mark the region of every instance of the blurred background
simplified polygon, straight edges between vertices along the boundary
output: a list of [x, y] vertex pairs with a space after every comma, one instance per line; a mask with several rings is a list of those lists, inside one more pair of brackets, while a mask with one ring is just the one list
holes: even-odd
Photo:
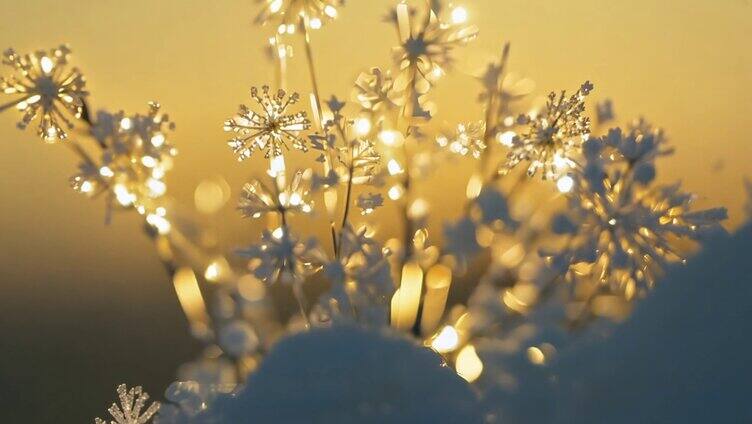
[[[16, 130], [17, 113], [9, 111], [0, 115], [0, 289], [0, 422], [84, 422], [106, 412], [118, 383], [140, 384], [157, 399], [175, 376], [176, 367], [198, 353], [169, 281], [135, 214], [117, 214], [110, 225], [104, 225], [104, 204], [83, 198], [68, 187], [68, 178], [75, 172], [76, 160], [62, 145], [46, 146], [31, 133]], [[481, 105], [474, 102], [480, 87], [474, 78], [499, 52], [505, 40], [512, 43], [510, 70], [536, 80], [536, 96], [562, 89], [574, 90], [587, 78], [596, 85], [592, 100], [612, 98], [619, 122], [642, 116], [665, 128], [677, 153], [659, 166], [659, 181], [683, 181], [686, 190], [697, 193], [699, 206], [722, 205], [730, 209], [729, 229], [742, 222], [743, 175], [752, 176], [750, 139], [752, 100], [752, 3], [748, 0], [690, 0], [611, 2], [592, 0], [462, 0], [471, 21], [480, 28], [480, 38], [458, 53], [457, 72], [441, 81], [434, 97], [439, 106], [438, 125], [482, 118]], [[242, 183], [265, 165], [261, 161], [238, 163], [225, 144], [222, 123], [247, 99], [249, 86], [274, 82], [273, 67], [264, 54], [270, 29], [251, 25], [259, 7], [251, 0], [74, 1], [30, 0], [4, 3], [0, 47], [25, 52], [70, 43], [74, 53], [73, 61], [87, 76], [91, 107], [142, 113], [148, 100], [158, 100], [178, 126], [171, 139], [181, 152], [167, 180], [170, 192], [182, 204], [193, 205], [193, 190], [200, 181], [221, 174], [233, 190], [229, 205], [212, 220], [219, 230], [224, 249], [257, 240], [259, 229], [232, 210]], [[322, 95], [348, 99], [356, 74], [373, 66], [389, 67], [396, 34], [382, 19], [394, 2], [386, 0], [349, 0], [337, 20], [312, 35]], [[440, 223], [459, 214], [470, 162], [456, 162], [417, 188], [430, 202], [444, 202], [431, 215], [432, 234], [438, 236]], [[307, 94], [309, 85], [301, 44], [293, 44], [296, 53], [289, 64], [288, 87]], [[389, 223], [391, 210], [386, 207], [373, 217], [383, 228]]]

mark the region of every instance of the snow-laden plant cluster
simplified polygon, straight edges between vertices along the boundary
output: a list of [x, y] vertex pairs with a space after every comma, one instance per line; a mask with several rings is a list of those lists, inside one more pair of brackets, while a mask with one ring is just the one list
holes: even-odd
[[[145, 230], [170, 275], [193, 332], [206, 346], [200, 358], [179, 368], [179, 381], [168, 388], [158, 422], [380, 422], [411, 421], [477, 422], [502, 417], [523, 419], [527, 410], [545, 411], [554, 375], [548, 366], [582, 334], [604, 336], [657, 284], [666, 268], [684, 261], [706, 236], [722, 233], [725, 208], [695, 210], [695, 197], [676, 184], [663, 185], [657, 178], [658, 160], [674, 153], [664, 132], [641, 119], [615, 128], [612, 102], [595, 103], [595, 120], [587, 115], [595, 84], [585, 81], [572, 92], [551, 92], [542, 105], [530, 99], [534, 84], [510, 71], [510, 44], [478, 77], [483, 116], [446, 126], [438, 122], [439, 110], [432, 91], [452, 71], [460, 50], [479, 35], [463, 8], [438, 1], [402, 1], [385, 18], [398, 34], [391, 68], [374, 67], [354, 78], [350, 100], [321, 97], [311, 34], [339, 15], [341, 2], [330, 0], [264, 0], [256, 23], [272, 26], [268, 46], [277, 81], [249, 89], [251, 101], [223, 123], [228, 145], [237, 159], [257, 172], [243, 187], [237, 205], [242, 218], [264, 220], [266, 228], [247, 245], [230, 252], [218, 252], [208, 229], [186, 218], [186, 210], [169, 198], [165, 178], [178, 152], [170, 141], [176, 127], [153, 101], [144, 115], [102, 111], [91, 115], [82, 72], [69, 66], [70, 50], [66, 47], [22, 55], [8, 49], [3, 60], [16, 74], [0, 79], [0, 89], [14, 99], [0, 108], [22, 111], [21, 129], [38, 122], [37, 135], [48, 143], [65, 143], [82, 160], [71, 187], [90, 197], [106, 197], [108, 212], [132, 209], [143, 217]], [[421, 192], [421, 184], [439, 184], [459, 161], [473, 164], [465, 193], [446, 193], [444, 201], [463, 205], [461, 215], [438, 230], [427, 225], [431, 204]], [[206, 180], [196, 188], [196, 209], [214, 215], [229, 199], [225, 180]], [[155, 410], [139, 415], [145, 397], [119, 387], [123, 407], [110, 410], [117, 424], [147, 422]], [[312, 86], [302, 94], [284, 89], [287, 67], [297, 63], [296, 42], [302, 47]], [[291, 222], [292, 215], [325, 229], [329, 237], [321, 238]], [[396, 218], [380, 211], [391, 202], [397, 208]], [[379, 224], [398, 225], [397, 235], [385, 233]], [[481, 392], [480, 404], [469, 384]], [[429, 235], [442, 234], [443, 243]]]

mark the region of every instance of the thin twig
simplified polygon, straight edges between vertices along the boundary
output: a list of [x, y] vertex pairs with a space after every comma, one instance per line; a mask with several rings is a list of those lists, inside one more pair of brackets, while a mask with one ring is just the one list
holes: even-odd
[[314, 98], [314, 101], [319, 122], [317, 123], [320, 128], [322, 126], [322, 122], [320, 122], [323, 116], [322, 112], [321, 99], [318, 86], [314, 63], [309, 31], [308, 30], [309, 23], [307, 17], [304, 17], [302, 21], [302, 33], [304, 37], [304, 41], [309, 73], [311, 81]]

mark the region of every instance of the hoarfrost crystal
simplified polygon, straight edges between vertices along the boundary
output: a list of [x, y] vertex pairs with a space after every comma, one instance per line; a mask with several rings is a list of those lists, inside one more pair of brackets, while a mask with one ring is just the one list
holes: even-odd
[[2, 63], [14, 69], [20, 76], [0, 77], [0, 91], [7, 95], [17, 96], [12, 102], [0, 106], [0, 111], [15, 106], [23, 115], [18, 124], [19, 129], [26, 129], [35, 119], [39, 119], [37, 134], [41, 139], [50, 142], [66, 139], [68, 135], [64, 128], [73, 129], [73, 124], [65, 114], [81, 119], [85, 108], [84, 99], [87, 95], [84, 77], [77, 68], [65, 69], [70, 53], [69, 47], [63, 45], [54, 49], [22, 55], [11, 49], [4, 51]]

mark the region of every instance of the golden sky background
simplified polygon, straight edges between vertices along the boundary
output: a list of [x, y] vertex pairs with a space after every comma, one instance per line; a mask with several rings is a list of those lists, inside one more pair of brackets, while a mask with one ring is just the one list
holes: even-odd
[[[545, 95], [549, 90], [574, 89], [587, 78], [596, 84], [592, 100], [612, 98], [621, 122], [641, 115], [666, 129], [678, 153], [660, 163], [659, 178], [664, 181], [682, 180], [686, 189], [699, 194], [699, 206], [724, 205], [730, 209], [730, 228], [741, 223], [744, 198], [742, 175], [752, 175], [750, 142], [752, 99], [752, 7], [749, 0], [615, 1], [463, 0], [471, 21], [480, 28], [480, 38], [458, 53], [457, 72], [441, 82], [435, 94], [440, 108], [438, 124], [481, 118], [481, 107], [474, 100], [479, 87], [472, 75], [497, 54], [505, 40], [512, 42], [511, 69], [536, 81], [536, 95]], [[91, 107], [143, 111], [148, 100], [159, 100], [178, 126], [171, 140], [181, 150], [174, 169], [167, 179], [172, 195], [190, 206], [194, 186], [204, 178], [222, 173], [233, 189], [233, 201], [246, 178], [259, 170], [260, 162], [237, 163], [226, 146], [222, 123], [247, 97], [249, 87], [273, 81], [273, 69], [261, 51], [270, 30], [250, 24], [259, 7], [251, 0], [198, 1], [194, 0], [67, 1], [29, 0], [5, 5], [0, 44], [23, 52], [69, 42], [74, 52], [73, 62], [87, 75]], [[110, 226], [103, 225], [104, 208], [101, 202], [91, 202], [69, 189], [67, 179], [75, 171], [76, 161], [63, 146], [46, 146], [30, 133], [15, 130], [16, 112], [0, 114], [0, 194], [3, 200], [0, 219], [3, 286], [30, 300], [45, 293], [80, 294], [95, 299], [119, 291], [130, 296], [156, 281], [166, 280], [148, 242], [140, 233], [137, 216], [118, 214]], [[352, 82], [359, 72], [373, 66], [390, 66], [390, 48], [395, 41], [394, 31], [380, 20], [393, 2], [377, 0], [350, 0], [336, 21], [312, 35], [322, 94], [349, 98]], [[450, 206], [434, 213], [431, 222], [437, 224], [456, 215], [466, 179], [471, 169], [467, 161], [439, 169], [434, 179], [422, 186], [431, 201], [445, 200]], [[258, 233], [229, 208], [217, 224], [233, 233], [227, 247], [257, 239]], [[289, 86], [305, 93], [310, 89], [300, 44], [296, 44], [296, 55], [290, 64]], [[375, 218], [388, 223], [388, 213], [383, 212]], [[56, 280], [75, 281], [61, 288]]]

